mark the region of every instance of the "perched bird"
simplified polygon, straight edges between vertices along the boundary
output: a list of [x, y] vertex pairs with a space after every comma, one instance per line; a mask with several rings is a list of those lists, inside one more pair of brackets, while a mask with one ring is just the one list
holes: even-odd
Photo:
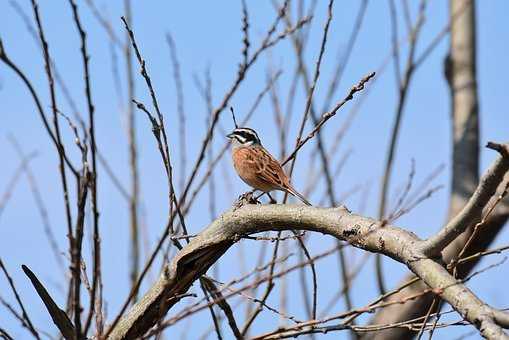
[[231, 140], [233, 148], [232, 153], [233, 164], [238, 175], [243, 181], [255, 189], [259, 190], [268, 194], [270, 191], [277, 190], [286, 192], [298, 198], [307, 205], [311, 205], [302, 195], [293, 188], [288, 177], [277, 160], [263, 147], [257, 134], [253, 129], [245, 127], [241, 127], [233, 130], [234, 131], [226, 136]]

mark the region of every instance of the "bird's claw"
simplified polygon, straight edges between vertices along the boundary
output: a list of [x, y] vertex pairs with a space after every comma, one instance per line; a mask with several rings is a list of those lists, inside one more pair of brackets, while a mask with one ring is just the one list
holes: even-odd
[[233, 207], [234, 210], [241, 208], [243, 205], [248, 204], [258, 204], [260, 203], [254, 196], [253, 190], [240, 195], [236, 201], [234, 202]]

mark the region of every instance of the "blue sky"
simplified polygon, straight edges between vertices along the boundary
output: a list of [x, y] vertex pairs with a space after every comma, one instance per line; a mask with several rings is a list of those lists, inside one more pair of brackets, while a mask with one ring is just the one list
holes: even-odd
[[[176, 42], [183, 80], [186, 116], [188, 172], [197, 155], [205, 128], [206, 106], [195, 85], [194, 76], [204, 80], [204, 73], [210, 68], [214, 106], [218, 105], [236, 75], [242, 48], [240, 1], [198, 2], [133, 1], [134, 30], [165, 116], [177, 178], [182, 175], [179, 160], [176, 94], [165, 34], [171, 32]], [[446, 187], [395, 223], [425, 237], [437, 231], [446, 218], [450, 164], [450, 104], [442, 67], [449, 44], [445, 37], [415, 74], [405, 110], [397, 151], [390, 197], [394, 197], [407, 178], [412, 158], [416, 164], [416, 184], [421, 183], [437, 166], [446, 165], [433, 184]], [[358, 185], [369, 188], [364, 215], [376, 216], [380, 178], [397, 99], [392, 61], [366, 92], [344, 107], [325, 127], [325, 143], [331, 146], [334, 133], [342, 126], [349, 111], [362, 96], [366, 97], [334, 160], [335, 164], [351, 148], [352, 154], [342, 173], [335, 181], [338, 196]], [[51, 224], [62, 252], [66, 250], [65, 224], [57, 157], [27, 91], [16, 76], [2, 64], [0, 68], [0, 153], [3, 164], [0, 168], [0, 192], [1, 196], [20, 162], [7, 137], [13, 134], [26, 152], [37, 151], [38, 155], [30, 163], [43, 195]], [[22, 176], [0, 218], [0, 256], [10, 271], [36, 325], [52, 333], [56, 332], [42, 304], [20, 270], [20, 264], [28, 264], [48, 286], [59, 303], [63, 304], [62, 275], [49, 247], [26, 177]], [[509, 3], [503, 0], [477, 3], [478, 70], [481, 122], [481, 143], [508, 140], [507, 81], [509, 75], [507, 63], [509, 24], [505, 14], [509, 12]], [[129, 179], [124, 101], [117, 96], [113, 75], [111, 45], [104, 30], [91, 14], [84, 1], [78, 1], [83, 24], [88, 35], [93, 99], [96, 107], [97, 143], [118, 177], [128, 187]], [[109, 319], [114, 316], [128, 291], [128, 212], [125, 200], [100, 167], [99, 177], [104, 286]], [[86, 110], [79, 45], [70, 7], [66, 1], [41, 1], [40, 10], [51, 53], [81, 113]], [[364, 75], [379, 68], [390, 54], [391, 32], [387, 1], [370, 1], [358, 40], [333, 101], [339, 100]], [[139, 111], [137, 117], [143, 219], [147, 229], [147, 243], [152, 245], [164, 226], [167, 214], [166, 180], [148, 122]], [[0, 34], [7, 52], [26, 73], [38, 91], [47, 112], [51, 110], [41, 51], [8, 0], [0, 4]], [[284, 41], [260, 58], [231, 102], [241, 119], [265, 85], [267, 66], [284, 70], [277, 85], [280, 93], [286, 99], [296, 61], [289, 41]], [[316, 94], [317, 107], [321, 107], [337, 58], [344, 53], [360, 2], [336, 2], [326, 53]], [[507, 263], [469, 282], [475, 293], [496, 307], [509, 307], [509, 295], [501, 283], [507, 275]], [[236, 197], [248, 189], [234, 174], [227, 156], [217, 169], [218, 193], [216, 203], [218, 213], [228, 208]], [[417, 53], [422, 52], [447, 23], [448, 8], [445, 1], [429, 2]], [[279, 147], [270, 99], [266, 96], [249, 125], [256, 129], [267, 148], [277, 154]], [[239, 253], [245, 252], [248, 267], [254, 263], [259, 245], [245, 239], [219, 261], [218, 278], [224, 281], [239, 275]], [[251, 23], [250, 32], [253, 48], [257, 47], [275, 13], [270, 1], [247, 1]], [[318, 265], [319, 283], [319, 302], [322, 307], [338, 288], [336, 258], [325, 260]], [[305, 55], [310, 71], [314, 67], [326, 14], [326, 2], [319, 1], [311, 28], [311, 39]], [[373, 266], [371, 259], [356, 281], [353, 297], [354, 305], [361, 306], [375, 298]], [[203, 190], [187, 219], [189, 231], [197, 234], [210, 220], [208, 190]], [[120, 16], [124, 14], [123, 1], [95, 1], [118, 35], [125, 38]], [[315, 149], [309, 143], [299, 156], [293, 182], [297, 188], [303, 190], [310, 171], [308, 159]], [[209, 314], [203, 313], [193, 320], [202, 325], [189, 330], [185, 321], [173, 328], [170, 335], [188, 331], [190, 339], [201, 336], [209, 323]], [[4, 309], [0, 309], [0, 324], [19, 340], [30, 337]], [[405, 271], [402, 265], [386, 260], [388, 287], [396, 285]], [[265, 311], [255, 325], [252, 335], [277, 327], [278, 319]], [[332, 239], [320, 235], [312, 235], [309, 248], [315, 255], [333, 245]], [[150, 100], [141, 77], [136, 73], [136, 98], [149, 105]], [[296, 95], [293, 117], [300, 119], [305, 107], [305, 98], [301, 88]], [[287, 311], [304, 319], [304, 312], [300, 298], [291, 300]], [[343, 202], [356, 212], [360, 209], [363, 194], [357, 193]], [[496, 157], [492, 151], [481, 149], [481, 172]], [[467, 326], [438, 332], [437, 338], [445, 338], [468, 331]], [[124, 99], [126, 95], [124, 63], [120, 58], [118, 65]], [[219, 123], [226, 131], [232, 128], [230, 115], [224, 111]], [[298, 273], [287, 277], [290, 289], [299, 291]], [[29, 1], [14, 0], [34, 21]], [[361, 259], [363, 252], [348, 250], [349, 261], [354, 264]], [[3, 277], [0, 281], [1, 296], [13, 302]], [[70, 109], [60, 92], [57, 98], [60, 110], [70, 114]], [[289, 142], [295, 139], [298, 129], [297, 119], [293, 119], [289, 133]], [[213, 148], [216, 152], [226, 142], [219, 132], [214, 139]], [[309, 200], [318, 202], [324, 190], [323, 183], [319, 183], [317, 191]], [[73, 149], [71, 132], [64, 127], [64, 136], [69, 149]], [[498, 237], [496, 244], [507, 244], [508, 234], [507, 230]], [[481, 267], [501, 260], [501, 256], [483, 260]], [[400, 14], [400, 37], [406, 33]], [[418, 3], [410, 2], [414, 19]], [[270, 303], [277, 306], [279, 301], [276, 293]], [[341, 302], [335, 306], [335, 313], [344, 309]], [[143, 288], [156, 276], [154, 271]], [[117, 48], [116, 57], [123, 58]], [[90, 250], [88, 237], [85, 247]]]

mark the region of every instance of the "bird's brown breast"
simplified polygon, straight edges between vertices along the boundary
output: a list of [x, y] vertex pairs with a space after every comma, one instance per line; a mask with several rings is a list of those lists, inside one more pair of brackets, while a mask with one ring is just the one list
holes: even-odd
[[234, 149], [232, 154], [234, 166], [238, 174], [244, 182], [256, 189], [263, 191], [282, 190], [288, 187], [288, 178], [279, 164], [268, 152], [261, 147], [255, 146], [253, 147], [238, 147]]

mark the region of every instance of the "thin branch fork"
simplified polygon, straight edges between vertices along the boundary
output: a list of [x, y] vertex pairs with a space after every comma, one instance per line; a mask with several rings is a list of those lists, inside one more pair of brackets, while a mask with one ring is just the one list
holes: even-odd
[[111, 332], [109, 339], [127, 339], [141, 336], [159, 321], [179, 299], [175, 297], [185, 293], [190, 286], [238, 240], [238, 235], [251, 234], [264, 231], [301, 230], [315, 231], [333, 236], [354, 246], [368, 251], [384, 254], [405, 265], [418, 276], [437, 294], [451, 305], [462, 317], [473, 325], [488, 339], [509, 339], [502, 329], [507, 326], [507, 318], [505, 314], [489, 306], [478, 298], [463, 284], [455, 279], [440, 262], [428, 257], [420, 251], [423, 241], [413, 234], [403, 229], [388, 225], [381, 229], [379, 221], [353, 214], [344, 208], [323, 208], [288, 205], [249, 205], [226, 212], [212, 223], [178, 253], [174, 259], [165, 268], [159, 279], [138, 303], [125, 315]]
[[500, 153], [500, 157], [493, 163], [482, 178], [476, 190], [463, 209], [441, 230], [435, 235], [431, 237], [423, 243], [422, 252], [431, 256], [438, 255], [445, 247], [471, 226], [481, 221], [483, 210], [494, 195], [498, 187], [503, 180], [505, 175], [509, 170], [509, 143], [501, 144], [490, 142], [485, 146]]
[[[77, 253], [75, 258], [74, 269], [76, 277], [74, 278], [76, 286], [74, 295], [77, 304], [75, 314], [75, 325], [78, 339], [81, 335], [81, 329], [79, 311], [81, 307], [79, 303], [80, 286], [79, 288], [80, 278], [81, 247], [83, 228], [83, 222], [82, 217], [86, 202], [87, 192], [87, 187], [90, 183], [91, 189], [91, 205], [93, 216], [93, 268], [92, 285], [89, 309], [88, 315], [83, 326], [83, 334], [86, 335], [91, 323], [95, 308], [96, 302], [99, 304], [99, 310], [102, 303], [100, 299], [96, 300], [97, 293], [101, 278], [101, 260], [98, 205], [97, 186], [97, 159], [95, 129], [95, 108], [92, 99], [90, 80], [89, 61], [90, 57], [88, 53], [87, 42], [87, 36], [80, 19], [78, 8], [75, 0], [69, 0], [69, 4], [71, 8], [74, 22], [80, 38], [80, 49], [83, 68], [84, 90], [87, 104], [89, 123], [88, 134], [90, 137], [90, 146], [92, 162], [91, 173], [85, 168], [82, 180], [84, 187], [80, 188], [78, 204], [78, 218], [76, 230], [76, 237]], [[83, 154], [83, 163], [87, 154]]]
[[284, 165], [295, 157], [298, 152], [310, 139], [314, 137], [324, 124], [337, 113], [339, 109], [349, 101], [353, 99], [354, 94], [364, 89], [366, 83], [368, 83], [371, 79], [375, 77], [375, 72], [371, 72], [360, 80], [357, 84], [352, 87], [345, 98], [338, 103], [336, 105], [331, 111], [324, 113], [319, 121], [308, 135], [299, 142], [292, 153], [281, 163]]

